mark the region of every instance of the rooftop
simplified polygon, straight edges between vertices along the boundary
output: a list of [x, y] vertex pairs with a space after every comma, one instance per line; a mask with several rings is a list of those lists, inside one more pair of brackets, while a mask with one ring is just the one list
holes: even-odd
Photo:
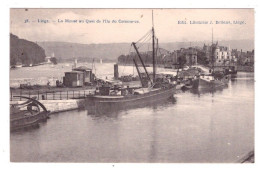
[[88, 71], [93, 70], [85, 66], [80, 66], [76, 68], [71, 69], [74, 71]]
[[70, 72], [65, 72], [65, 74], [68, 73], [84, 73], [81, 71], [68, 71]]

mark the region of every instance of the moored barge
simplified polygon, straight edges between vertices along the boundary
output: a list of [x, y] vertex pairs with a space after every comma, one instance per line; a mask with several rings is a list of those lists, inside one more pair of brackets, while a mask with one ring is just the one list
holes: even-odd
[[26, 97], [22, 96], [18, 96], [16, 97], [21, 97], [27, 99], [29, 99], [25, 102], [20, 104], [12, 104], [10, 107], [10, 131], [14, 131], [22, 129], [30, 128], [36, 126], [41, 122], [46, 121], [49, 116], [49, 112], [50, 113], [45, 107], [45, 106], [38, 101], [33, 98]]

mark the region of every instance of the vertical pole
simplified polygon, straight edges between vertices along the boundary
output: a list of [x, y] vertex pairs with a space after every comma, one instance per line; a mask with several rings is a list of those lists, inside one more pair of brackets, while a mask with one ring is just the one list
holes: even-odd
[[12, 100], [12, 89], [11, 91], [11, 102]]
[[212, 29], [212, 46], [213, 44], [213, 27]]
[[118, 64], [114, 64], [114, 79], [117, 80], [118, 80], [119, 75], [118, 72]]
[[211, 49], [212, 53], [211, 51], [212, 59], [212, 67], [213, 69], [212, 68], [214, 74], [214, 65], [215, 61], [214, 56], [213, 43], [213, 27], [212, 29], [212, 44]]
[[61, 94], [61, 90], [60, 93], [60, 101], [62, 99]]
[[155, 81], [155, 72], [156, 74], [155, 69], [155, 52], [154, 47], [155, 49], [154, 44], [155, 44], [154, 39], [154, 23], [153, 14], [153, 10], [152, 13], [152, 45], [153, 53], [152, 51], [153, 63], [153, 84]]

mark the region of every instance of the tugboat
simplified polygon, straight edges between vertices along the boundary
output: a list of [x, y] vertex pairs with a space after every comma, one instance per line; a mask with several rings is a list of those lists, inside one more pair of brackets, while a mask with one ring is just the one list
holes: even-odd
[[223, 88], [228, 85], [229, 79], [230, 81], [230, 76], [225, 74], [224, 72], [218, 71], [214, 71], [214, 66], [212, 66], [212, 67], [209, 71], [209, 73], [205, 74], [200, 74], [199, 79], [199, 90], [210, 90], [212, 91], [218, 88]]
[[228, 83], [230, 78], [229, 77], [229, 76], [224, 73], [226, 72], [223, 72], [215, 71], [215, 66], [214, 52], [217, 46], [217, 44], [214, 45], [213, 42], [213, 29], [212, 31], [212, 38], [211, 55], [211, 69], [210, 69], [208, 74], [201, 74], [199, 78], [199, 90], [208, 90], [212, 91], [218, 88], [227, 86]]
[[201, 74], [199, 80], [199, 90], [204, 90], [206, 89], [213, 90], [217, 88], [226, 86], [227, 85], [229, 81], [229, 77], [227, 76], [221, 77], [217, 77], [211, 74]]
[[[152, 43], [153, 71], [153, 75], [152, 73], [153, 78], [151, 79], [148, 73], [145, 65], [139, 52], [137, 47], [137, 43], [142, 41], [134, 42], [130, 45], [133, 46], [136, 52], [138, 58], [132, 58], [137, 71], [142, 87], [136, 88], [128, 88], [130, 87], [124, 88], [117, 87], [111, 88], [112, 87], [103, 86], [99, 88], [99, 94], [89, 95], [85, 100], [87, 107], [96, 112], [94, 113], [107, 113], [108, 111], [112, 111], [140, 106], [147, 104], [150, 104], [156, 102], [160, 102], [172, 98], [176, 89], [176, 85], [170, 83], [163, 79], [157, 78], [156, 80], [155, 60], [156, 56], [155, 49], [155, 39], [158, 41], [155, 37], [154, 30], [154, 25], [146, 36], [150, 35], [152, 39]], [[137, 61], [138, 59], [141, 63], [143, 68], [146, 76], [143, 76], [139, 69]], [[148, 40], [146, 37], [142, 37]]]
[[39, 123], [45, 121], [49, 118], [49, 115], [50, 111], [47, 111], [47, 110], [43, 104], [42, 104], [33, 97], [34, 98], [31, 98], [23, 96], [16, 96], [14, 97], [19, 97], [27, 99], [27, 101], [23, 103], [19, 104], [14, 104], [10, 105], [10, 132], [22, 129], [30, 128], [31, 127], [38, 126]]

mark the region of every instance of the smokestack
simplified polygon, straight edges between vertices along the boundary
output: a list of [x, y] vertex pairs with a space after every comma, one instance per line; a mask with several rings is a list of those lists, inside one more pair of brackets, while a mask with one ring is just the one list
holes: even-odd
[[114, 79], [117, 80], [118, 80], [119, 75], [118, 70], [118, 64], [114, 64]]

